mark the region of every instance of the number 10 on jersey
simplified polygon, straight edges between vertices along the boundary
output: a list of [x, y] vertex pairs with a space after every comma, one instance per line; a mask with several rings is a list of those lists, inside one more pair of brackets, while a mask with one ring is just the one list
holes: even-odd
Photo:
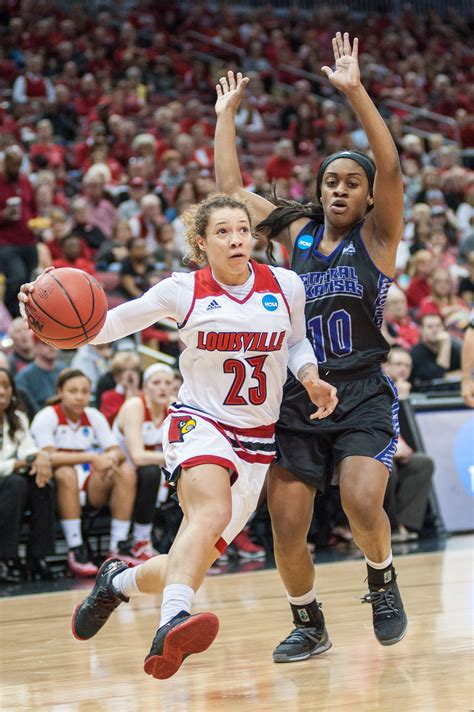
[[[327, 359], [327, 346], [334, 356], [340, 358], [352, 352], [352, 331], [351, 318], [349, 313], [342, 308], [333, 312], [327, 320], [326, 324], [323, 323], [323, 316], [319, 315], [309, 320], [308, 326], [313, 344], [316, 357], [319, 363], [324, 363]], [[326, 339], [324, 327], [325, 325], [328, 333]]]

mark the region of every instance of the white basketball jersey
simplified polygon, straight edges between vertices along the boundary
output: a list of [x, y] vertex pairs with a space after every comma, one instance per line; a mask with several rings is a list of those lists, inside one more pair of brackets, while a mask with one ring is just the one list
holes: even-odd
[[86, 407], [79, 421], [74, 423], [67, 418], [60, 404], [44, 408], [38, 412], [31, 425], [31, 432], [39, 448], [51, 446], [63, 451], [76, 451], [98, 452], [118, 445], [105, 418], [96, 408]]
[[288, 348], [287, 340], [291, 333], [289, 305], [276, 278], [269, 266], [252, 262], [255, 277], [253, 287], [244, 299], [240, 300], [230, 295], [215, 280], [209, 266], [194, 273], [194, 296], [190, 310], [179, 327], [180, 337], [186, 347], [180, 358], [180, 367], [184, 380], [178, 396], [179, 402], [206, 412], [222, 423], [248, 428], [272, 424], [278, 420], [283, 386], [287, 376]]
[[[144, 408], [144, 420], [142, 426], [142, 437], [144, 446], [146, 450], [158, 451], [162, 451], [163, 433], [163, 420], [159, 425], [155, 425], [150, 411], [146, 403], [145, 396], [141, 396]], [[114, 421], [112, 428], [113, 433], [120, 447], [126, 455], [129, 463], [131, 460], [124, 435], [121, 430], [119, 424], [118, 416]]]

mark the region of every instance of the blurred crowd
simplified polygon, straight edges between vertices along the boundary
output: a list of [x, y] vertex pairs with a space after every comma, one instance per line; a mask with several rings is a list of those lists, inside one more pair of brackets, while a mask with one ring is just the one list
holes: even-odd
[[[236, 120], [244, 182], [248, 190], [307, 202], [314, 199], [316, 172], [326, 154], [345, 148], [367, 149], [367, 137], [319, 71], [331, 55], [331, 36], [341, 27], [360, 38], [362, 80], [386, 119], [399, 151], [405, 182], [405, 229], [397, 260], [396, 284], [389, 290], [383, 328], [396, 360], [405, 360], [406, 370], [396, 380], [401, 393], [459, 383], [461, 341], [470, 319], [474, 289], [474, 94], [471, 20], [447, 9], [443, 18], [432, 11], [419, 18], [409, 6], [399, 15], [375, 13], [364, 15], [325, 6], [310, 14], [292, 10], [286, 16], [267, 8], [241, 14], [227, 5], [219, 8], [219, 23], [204, 2], [187, 6], [155, 0], [126, 0], [98, 3], [99, 13], [89, 17], [80, 3], [69, 6], [66, 14], [54, 0], [0, 0], [0, 292], [0, 334], [4, 335], [5, 356], [0, 352], [0, 364], [11, 374], [32, 420], [54, 394], [64, 355], [33, 339], [18, 318], [18, 286], [49, 266], [79, 268], [97, 276], [107, 292], [110, 306], [138, 296], [173, 271], [197, 268], [185, 255], [183, 211], [215, 190], [213, 156], [215, 83], [227, 68], [241, 71], [252, 78]], [[112, 356], [109, 348], [84, 347], [75, 354], [71, 365], [87, 375], [95, 404], [111, 425], [127, 397], [139, 397], [142, 376], [134, 342]], [[140, 341], [177, 359], [180, 348], [173, 324], [158, 323], [139, 336]], [[265, 245], [256, 240], [253, 258], [265, 261]], [[278, 264], [288, 266], [288, 255], [281, 248], [275, 253]]]

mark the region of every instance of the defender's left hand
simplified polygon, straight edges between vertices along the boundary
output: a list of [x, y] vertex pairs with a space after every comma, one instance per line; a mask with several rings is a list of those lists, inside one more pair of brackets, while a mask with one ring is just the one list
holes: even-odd
[[311, 400], [318, 408], [316, 412], [310, 415], [310, 420], [318, 419], [322, 419], [328, 416], [333, 412], [337, 405], [338, 401], [336, 388], [320, 378], [316, 379], [306, 380], [301, 383], [305, 388]]

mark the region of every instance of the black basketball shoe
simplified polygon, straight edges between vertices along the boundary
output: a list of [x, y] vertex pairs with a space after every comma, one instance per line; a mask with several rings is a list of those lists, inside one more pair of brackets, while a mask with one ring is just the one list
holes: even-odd
[[111, 583], [114, 576], [131, 566], [118, 559], [109, 559], [103, 563], [98, 572], [95, 584], [89, 595], [76, 607], [71, 621], [73, 636], [79, 640], [86, 640], [91, 638], [101, 629], [115, 609], [123, 602], [128, 602], [129, 598], [116, 592]]
[[375, 635], [380, 644], [386, 646], [393, 645], [401, 641], [407, 630], [408, 622], [399, 590], [396, 580], [396, 575], [394, 569], [392, 569], [392, 579], [390, 583], [383, 587], [369, 585], [369, 592], [361, 599], [363, 603], [372, 603], [373, 626]]
[[153, 642], [149, 653], [145, 659], [144, 668], [146, 673], [158, 679], [165, 679], [170, 677], [178, 671], [185, 658], [192, 654], [203, 652], [211, 645], [217, 635], [219, 628], [219, 620], [213, 613], [207, 612], [191, 615], [182, 610], [167, 623], [159, 628]]
[[273, 650], [273, 661], [276, 663], [283, 663], [301, 661], [320, 654], [329, 650], [332, 646], [325, 624], [322, 612], [320, 610], [320, 620], [313, 626], [296, 625], [292, 632]]

